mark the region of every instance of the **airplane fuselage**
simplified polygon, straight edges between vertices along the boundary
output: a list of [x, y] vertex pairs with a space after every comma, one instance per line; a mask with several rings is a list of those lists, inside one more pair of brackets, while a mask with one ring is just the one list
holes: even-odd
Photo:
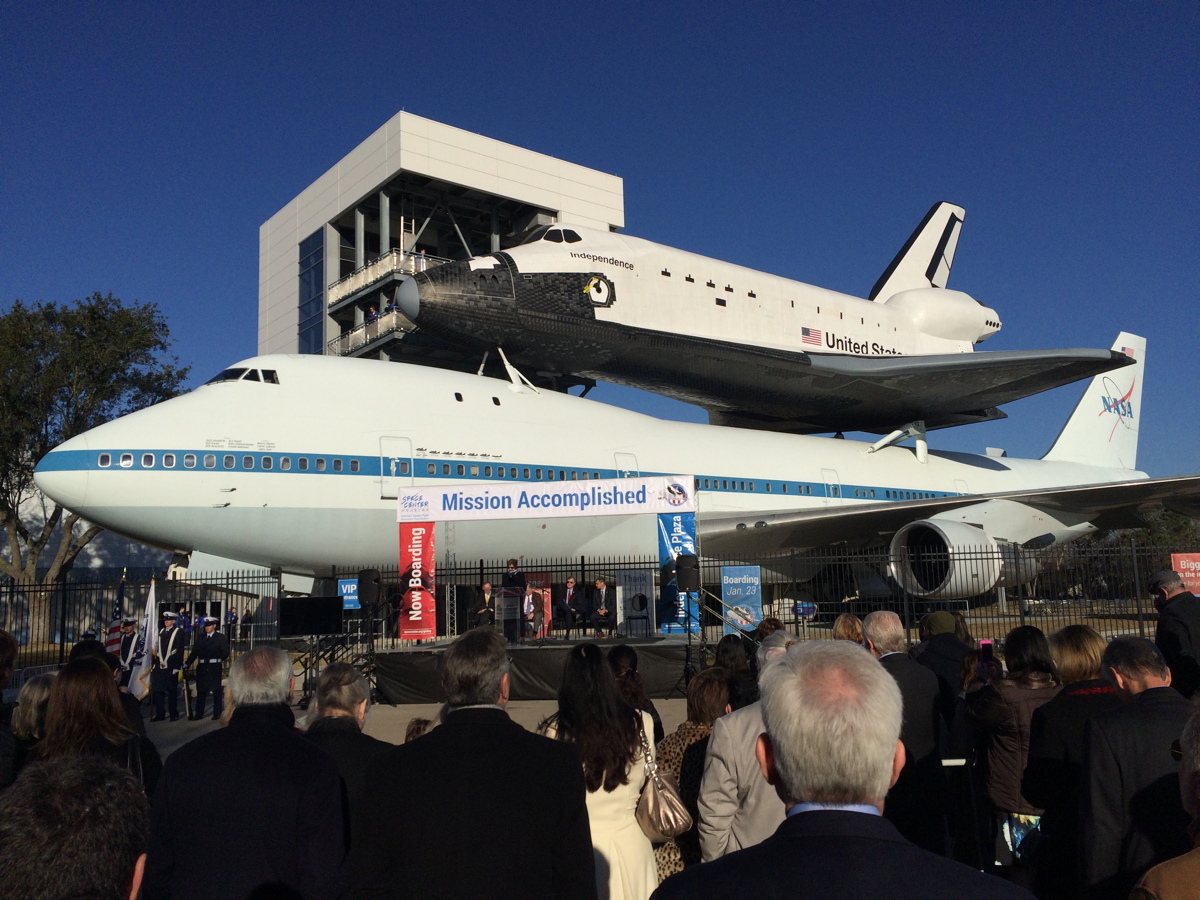
[[[415, 366], [317, 356], [269, 356], [237, 362], [242, 378], [207, 384], [185, 395], [109, 423], [62, 444], [38, 464], [38, 485], [58, 502], [113, 531], [168, 549], [207, 553], [300, 572], [380, 564], [396, 556], [396, 491], [407, 485], [452, 485], [485, 481], [530, 483], [621, 477], [628, 474], [695, 474], [700, 516], [907, 503], [915, 500], [1144, 478], [1125, 469], [934, 452], [922, 463], [911, 448], [891, 446], [870, 454], [861, 442], [665, 421], [565, 394], [532, 390], [492, 378]], [[464, 559], [651, 553], [656, 538], [653, 517], [610, 517], [440, 524], [438, 550]], [[1013, 533], [997, 536], [1018, 542], [1032, 536]]]

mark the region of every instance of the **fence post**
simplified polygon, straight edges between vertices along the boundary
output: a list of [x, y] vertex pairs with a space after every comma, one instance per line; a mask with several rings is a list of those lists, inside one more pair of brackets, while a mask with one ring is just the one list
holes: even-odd
[[1137, 557], [1136, 544], [1134, 539], [1130, 537], [1130, 543], [1134, 574], [1134, 595], [1137, 611], [1139, 634], [1144, 639], [1146, 635], [1143, 610], [1140, 590], [1141, 586]]

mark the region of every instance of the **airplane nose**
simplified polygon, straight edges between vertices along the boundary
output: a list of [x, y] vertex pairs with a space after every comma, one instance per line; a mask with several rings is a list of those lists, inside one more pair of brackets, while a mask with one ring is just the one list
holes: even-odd
[[405, 278], [399, 285], [395, 293], [395, 301], [401, 313], [411, 321], [416, 322], [419, 315], [421, 306], [419, 289], [414, 278]]
[[34, 482], [40, 490], [58, 504], [72, 510], [82, 508], [86, 503], [90, 454], [87, 440], [82, 436], [77, 436], [54, 449], [39, 461], [34, 471]]

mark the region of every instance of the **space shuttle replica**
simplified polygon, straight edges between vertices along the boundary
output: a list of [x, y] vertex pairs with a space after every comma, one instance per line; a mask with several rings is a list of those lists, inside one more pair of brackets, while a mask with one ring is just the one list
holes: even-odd
[[794, 433], [922, 431], [1006, 417], [999, 405], [1133, 363], [1124, 353], [1100, 349], [975, 352], [974, 347], [1001, 328], [1000, 314], [965, 293], [946, 288], [964, 216], [963, 208], [944, 202], [934, 205], [865, 298], [839, 293], [625, 235], [561, 223], [533, 229], [516, 247], [396, 277], [392, 303], [412, 324], [410, 337], [483, 357], [497, 347], [537, 385], [563, 388], [602, 380], [653, 391], [707, 409], [712, 424]]

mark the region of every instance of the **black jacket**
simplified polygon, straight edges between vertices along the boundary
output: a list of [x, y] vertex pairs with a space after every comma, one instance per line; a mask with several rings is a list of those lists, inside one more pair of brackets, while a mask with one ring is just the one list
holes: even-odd
[[1013, 884], [916, 847], [904, 839], [891, 823], [879, 817], [855, 811], [809, 811], [786, 819], [771, 837], [759, 844], [685, 870], [665, 880], [652, 896], [653, 900], [727, 900], [744, 897], [759, 900], [806, 897], [828, 900], [859, 900], [878, 896], [901, 900], [1030, 900], [1031, 895]]
[[1122, 705], [1092, 717], [1085, 727], [1085, 755], [1081, 812], [1081, 844], [1083, 848], [1084, 898], [1127, 898], [1137, 879], [1151, 866], [1188, 851], [1191, 846], [1186, 834], [1189, 820], [1180, 800], [1178, 777], [1179, 764], [1170, 753], [1171, 742], [1180, 737], [1192, 705], [1172, 688], [1160, 687], [1147, 689]]
[[362, 843], [355, 848], [352, 898], [437, 897], [536, 900], [540, 898], [595, 898], [597, 888], [582, 769], [576, 746], [532, 734], [511, 720], [502, 709], [484, 707], [453, 710], [439, 727], [421, 737], [378, 755], [367, 768], [371, 790], [356, 816], [354, 834]]
[[927, 850], [944, 854], [946, 847], [945, 820], [946, 781], [943, 775], [939, 747], [943, 728], [939, 705], [940, 691], [938, 679], [928, 667], [920, 665], [903, 653], [890, 653], [880, 658], [880, 663], [896, 681], [901, 691], [904, 711], [901, 738], [906, 750], [906, 763], [895, 786], [889, 791], [884, 808], [884, 816], [894, 824], [905, 838]]
[[[190, 667], [194, 661], [198, 660], [196, 672], [196, 686], [198, 691], [216, 691], [221, 689], [223, 661], [230, 657], [230, 648], [228, 636], [216, 630], [211, 635], [202, 630], [195, 638], [184, 668]], [[214, 663], [209, 660], [219, 660]]]
[[1160, 612], [1155, 641], [1171, 670], [1172, 686], [1184, 696], [1191, 698], [1200, 684], [1200, 599], [1185, 591], [1171, 599]]
[[924, 648], [916, 658], [917, 662], [933, 671], [939, 680], [940, 692], [940, 706], [944, 721], [948, 726], [954, 719], [957, 698], [962, 689], [961, 678], [962, 661], [969, 648], [954, 634], [949, 632], [932, 636], [925, 644]]
[[[363, 734], [354, 718], [346, 716], [320, 718], [308, 728], [304, 736], [334, 759], [345, 785], [348, 814], [352, 823], [355, 817], [355, 812], [372, 789], [368, 774], [368, 765], [374, 757], [387, 750], [392, 749], [394, 745]], [[351, 853], [354, 854], [355, 842], [351, 838]]]
[[1031, 723], [1029, 754], [1021, 786], [1022, 793], [1033, 805], [1044, 809], [1039, 828], [1043, 837], [1036, 859], [1038, 869], [1035, 890], [1041, 900], [1074, 897], [1081, 864], [1079, 837], [1079, 807], [1084, 758], [1084, 738], [1087, 721], [1094, 715], [1117, 707], [1120, 703], [1111, 685], [1100, 678], [1065, 685], [1057, 696], [1034, 711]]
[[142, 900], [206, 900], [219, 897], [245, 898], [264, 885], [285, 885], [309, 900], [332, 900], [343, 895], [346, 823], [341, 779], [333, 758], [295, 731], [292, 711], [283, 705], [244, 707], [235, 709], [228, 727], [202, 735], [169, 755], [153, 803], [149, 846]]

